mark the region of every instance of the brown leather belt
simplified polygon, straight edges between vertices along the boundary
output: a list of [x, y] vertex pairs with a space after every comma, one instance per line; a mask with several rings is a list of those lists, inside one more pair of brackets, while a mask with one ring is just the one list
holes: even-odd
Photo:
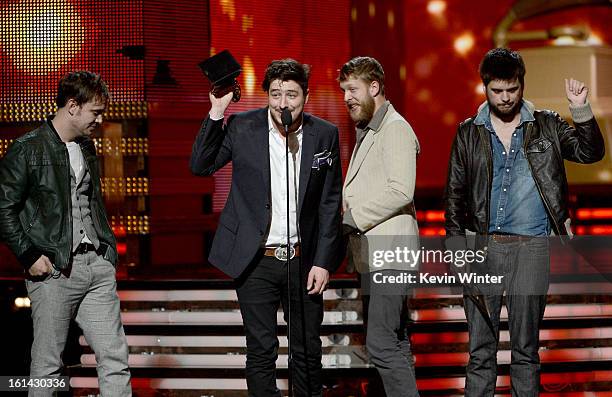
[[491, 233], [490, 236], [494, 242], [502, 244], [509, 243], [523, 242], [528, 241], [534, 238], [533, 236], [528, 236], [518, 235], [499, 233]]
[[[280, 246], [278, 247], [264, 248], [263, 251], [265, 256], [274, 257], [275, 257], [280, 260], [286, 259], [286, 257], [283, 257], [282, 254], [283, 251], [287, 251], [285, 249], [286, 246]], [[297, 245], [293, 247], [294, 251], [294, 253], [293, 258], [298, 257], [301, 255], [300, 245]]]

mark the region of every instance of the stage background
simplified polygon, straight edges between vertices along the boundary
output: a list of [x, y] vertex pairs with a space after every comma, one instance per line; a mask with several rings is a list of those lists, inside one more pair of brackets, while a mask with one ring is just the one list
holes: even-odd
[[[436, 234], [441, 231], [441, 200], [450, 147], [458, 123], [473, 114], [484, 98], [477, 71], [478, 63], [484, 53], [492, 47], [492, 30], [513, 4], [512, 0], [499, 0], [493, 7], [489, 1], [376, 1], [358, 0], [291, 2], [280, 1], [190, 0], [175, 2], [157, 0], [101, 1], [39, 0], [5, 0], [0, 3], [0, 156], [13, 138], [33, 128], [52, 111], [57, 81], [68, 70], [87, 69], [101, 73], [109, 84], [114, 101], [105, 138], [117, 132], [127, 140], [115, 149], [102, 149], [104, 170], [115, 179], [107, 181], [109, 211], [121, 243], [122, 263], [141, 277], [149, 272], [171, 273], [184, 264], [188, 269], [209, 269], [206, 258], [218, 216], [227, 196], [232, 165], [209, 178], [195, 178], [189, 174], [188, 161], [193, 140], [208, 110], [208, 84], [196, 63], [224, 49], [229, 49], [244, 67], [239, 80], [243, 89], [243, 99], [229, 108], [231, 113], [266, 105], [266, 97], [260, 88], [264, 68], [273, 59], [292, 57], [312, 66], [308, 111], [333, 122], [340, 127], [342, 167], [345, 171], [354, 141], [354, 130], [345, 110], [336, 79], [339, 67], [354, 55], [372, 55], [385, 66], [388, 98], [413, 126], [423, 148], [418, 161], [416, 201], [423, 233]], [[566, 10], [520, 22], [513, 29], [522, 31], [577, 24], [588, 25], [601, 46], [612, 42], [612, 9], [600, 6]], [[7, 275], [18, 274], [20, 270], [5, 246], [0, 249], [0, 273]], [[596, 191], [593, 205], [601, 207], [601, 190]], [[112, 183], [119, 183], [119, 197], [112, 195]], [[518, 49], [551, 43], [521, 43]]]

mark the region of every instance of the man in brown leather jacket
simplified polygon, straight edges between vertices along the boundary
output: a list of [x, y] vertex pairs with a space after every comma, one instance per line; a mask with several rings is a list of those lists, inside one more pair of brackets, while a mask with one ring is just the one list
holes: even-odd
[[563, 162], [593, 163], [602, 159], [605, 152], [603, 138], [587, 101], [588, 88], [581, 82], [571, 79], [564, 82], [574, 124], [573, 128], [555, 112], [535, 109], [532, 104], [523, 99], [525, 67], [521, 56], [514, 51], [499, 48], [489, 51], [481, 62], [480, 73], [486, 92], [487, 101], [479, 109], [477, 115], [460, 124], [452, 148], [445, 197], [446, 233], [451, 240], [474, 234], [487, 254], [487, 259], [480, 267], [481, 272], [501, 276], [501, 283], [475, 286], [483, 295], [484, 305], [478, 305], [479, 300], [465, 293], [464, 306], [468, 323], [470, 360], [467, 369], [465, 396], [494, 396], [496, 380], [496, 358], [502, 297], [505, 291], [511, 342], [511, 379], [513, 396], [537, 396], [539, 392], [539, 326], [544, 314], [549, 273], [548, 234], [567, 235], [569, 228], [569, 216], [567, 206], [567, 182]]

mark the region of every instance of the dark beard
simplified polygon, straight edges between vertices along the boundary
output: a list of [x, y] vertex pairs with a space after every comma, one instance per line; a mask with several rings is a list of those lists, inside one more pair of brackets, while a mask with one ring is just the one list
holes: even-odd
[[362, 129], [365, 128], [372, 118], [374, 114], [374, 110], [375, 106], [374, 99], [369, 96], [360, 104], [360, 112], [357, 116], [356, 120], [354, 120], [357, 126]]
[[501, 111], [498, 107], [493, 105], [494, 104], [489, 103], [489, 109], [495, 116], [504, 121], [509, 121], [513, 120], [517, 113], [519, 113], [522, 105], [522, 100], [520, 100], [515, 103], [513, 107], [505, 111]]

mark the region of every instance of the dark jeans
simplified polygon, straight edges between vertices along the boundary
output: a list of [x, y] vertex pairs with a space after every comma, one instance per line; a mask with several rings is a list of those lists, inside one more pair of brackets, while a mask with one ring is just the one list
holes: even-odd
[[[279, 344], [277, 337], [277, 310], [282, 303], [285, 321], [287, 321], [288, 296], [286, 263], [275, 258], [258, 255], [245, 274], [236, 280], [236, 289], [245, 328], [247, 344], [246, 378], [250, 397], [280, 397], [281, 394], [276, 385], [275, 363], [277, 358]], [[322, 295], [308, 295], [305, 288], [309, 269], [304, 269], [300, 272], [298, 259], [294, 258], [291, 263], [291, 347], [293, 358], [293, 378], [294, 396], [322, 396], [322, 355], [320, 335], [320, 328], [323, 318], [323, 302]], [[307, 393], [309, 384], [311, 394]]]
[[[374, 273], [370, 273], [366, 278], [370, 277], [369, 285], [362, 288], [364, 308], [364, 320], [366, 327], [366, 344], [370, 359], [377, 369], [381, 378], [387, 397], [418, 397], [414, 365], [407, 326], [409, 311], [407, 301], [410, 290], [407, 285], [376, 285], [371, 278]], [[397, 275], [399, 271], [389, 270], [379, 272], [386, 275]]]
[[510, 373], [511, 377], [512, 396], [538, 396], [540, 380], [539, 339], [539, 331], [546, 304], [546, 295], [549, 283], [549, 260], [548, 243], [545, 238], [535, 238], [525, 241], [498, 243], [490, 239], [487, 260], [483, 266], [472, 268], [472, 272], [485, 273], [504, 276], [501, 284], [481, 284], [477, 285], [485, 296], [494, 330], [492, 331], [483, 315], [468, 297], [464, 297], [464, 307], [468, 323], [470, 357], [467, 369], [465, 396], [480, 397], [493, 396], [495, 391], [497, 362], [496, 357], [498, 347], [500, 314], [504, 290], [506, 294], [506, 304], [508, 315], [511, 351]]

